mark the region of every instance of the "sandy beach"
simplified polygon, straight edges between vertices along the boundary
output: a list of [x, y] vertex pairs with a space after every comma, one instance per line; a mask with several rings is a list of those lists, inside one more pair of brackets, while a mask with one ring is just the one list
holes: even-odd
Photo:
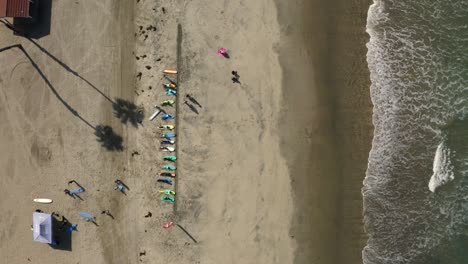
[[[297, 263], [362, 263], [361, 252], [366, 240], [362, 226], [362, 202], [360, 191], [365, 174], [372, 132], [368, 74], [365, 59], [365, 20], [369, 1], [295, 1], [269, 0], [247, 1], [168, 1], [85, 1], [53, 2], [50, 34], [37, 40], [14, 36], [10, 30], [0, 24], [0, 49], [20, 43], [23, 48], [13, 47], [0, 52], [0, 120], [3, 124], [0, 143], [4, 151], [0, 158], [1, 167], [0, 206], [3, 210], [0, 253], [8, 263], [63, 263], [64, 259], [74, 263]], [[78, 231], [72, 234], [71, 249], [59, 250], [33, 241], [30, 229], [32, 212], [36, 209], [59, 213], [78, 225]], [[162, 124], [176, 125], [177, 176], [171, 188], [177, 192], [175, 204], [161, 202], [159, 190], [169, 187], [157, 182], [165, 153], [158, 151]], [[178, 83], [177, 106], [164, 108], [168, 113], [176, 116], [176, 121], [147, 120], [163, 100], [172, 99], [164, 94], [162, 71], [166, 68], [177, 68], [180, 74], [168, 76]], [[86, 188], [81, 200], [69, 197], [62, 192], [73, 178]], [[110, 126], [115, 135], [111, 141], [97, 142], [95, 131], [100, 126]], [[121, 178], [129, 187], [125, 196], [114, 189], [114, 181]], [[81, 210], [95, 215], [97, 225], [83, 221], [78, 215]], [[195, 107], [197, 114], [184, 101], [188, 93], [202, 105]], [[31, 199], [39, 197], [54, 199], [51, 205], [34, 204]], [[230, 59], [225, 59], [215, 53], [220, 46], [229, 49]], [[142, 124], [136, 123], [133, 114], [141, 110], [145, 116]], [[240, 84], [230, 81], [233, 69], [239, 72]], [[172, 220], [179, 225], [166, 230], [160, 226]], [[109, 210], [115, 219], [101, 214], [101, 210]]]

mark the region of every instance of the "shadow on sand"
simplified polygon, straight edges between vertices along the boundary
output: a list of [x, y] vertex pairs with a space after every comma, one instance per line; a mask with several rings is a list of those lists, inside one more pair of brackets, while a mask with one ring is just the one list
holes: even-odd
[[71, 223], [67, 221], [66, 221], [64, 217], [63, 220], [59, 220], [54, 216], [52, 217], [53, 225], [53, 239], [58, 243], [54, 245], [50, 244], [49, 245], [53, 248], [59, 250], [71, 251], [72, 249], [72, 239], [71, 241], [72, 232], [68, 232], [68, 231], [71, 227]]
[[[122, 137], [115, 133], [111, 127], [100, 125], [96, 127], [94, 126], [79, 114], [79, 112], [72, 107], [58, 92], [40, 68], [20, 43], [2, 48], [0, 48], [0, 53], [15, 48], [19, 49], [26, 57], [37, 72], [47, 85], [47, 86], [54, 95], [65, 107], [65, 108], [89, 127], [95, 131], [94, 134], [98, 137], [97, 141], [100, 142], [103, 147], [111, 151], [123, 151]], [[114, 110], [123, 118], [127, 121], [130, 120], [131, 123], [135, 122], [138, 124], [138, 118], [142, 117], [143, 112], [136, 111], [136, 105], [133, 109], [134, 104], [119, 98], [115, 103], [93, 85], [60, 61], [47, 52], [45, 51], [48, 55], [75, 75], [79, 77], [86, 82], [103, 96], [111, 102], [116, 105], [119, 100], [121, 105], [114, 107]], [[1, 20], [0, 21], [8, 27], [10, 27], [5, 21]], [[31, 42], [37, 45], [32, 39]], [[42, 47], [38, 46], [43, 50]]]
[[50, 81], [31, 57], [23, 47], [21, 44], [18, 44], [6, 47], [0, 49], [0, 52], [2, 52], [10, 49], [17, 48], [25, 55], [30, 62], [34, 68], [36, 70], [47, 85], [48, 87], [55, 96], [71, 113], [82, 121], [88, 126], [93, 129], [95, 129], [96, 128], [92, 125], [85, 119], [79, 114], [79, 112], [69, 105], [60, 95]]
[[180, 225], [179, 224], [175, 224], [191, 239], [194, 243], [198, 243], [198, 241], [184, 228]]
[[199, 113], [197, 109], [196, 109], [194, 105], [191, 104], [186, 101], [183, 103], [186, 104], [190, 109], [190, 110], [198, 115]]
[[115, 133], [111, 127], [110, 126], [98, 125], [95, 130], [95, 134], [99, 143], [101, 143], [101, 146], [110, 151], [123, 151], [123, 141], [122, 137]]
[[129, 123], [135, 127], [138, 127], [139, 124], [141, 124], [144, 118], [144, 112], [140, 109], [138, 109], [136, 105], [133, 103], [124, 99], [116, 98], [112, 105], [114, 112], [115, 117], [117, 117], [121, 122], [125, 124]]
[[28, 40], [34, 45], [42, 52], [57, 63], [63, 68], [70, 73], [74, 75], [79, 78], [91, 87], [102, 96], [107, 100], [112, 103], [114, 103], [115, 102], [111, 99], [92, 83], [85, 78], [76, 71], [70, 67], [65, 63], [61, 60], [55, 56], [42, 46], [31, 38], [27, 36], [22, 35], [19, 30], [15, 28], [15, 26], [10, 23], [6, 20], [0, 20], [0, 23], [3, 23], [6, 27], [12, 31], [17, 35], [20, 35], [24, 37]]

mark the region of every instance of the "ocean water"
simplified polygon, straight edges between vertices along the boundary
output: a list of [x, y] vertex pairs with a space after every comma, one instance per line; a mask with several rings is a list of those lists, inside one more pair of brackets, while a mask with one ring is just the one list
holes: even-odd
[[369, 237], [368, 243], [363, 252], [364, 264], [398, 263], [451, 264], [468, 263], [468, 0], [375, 0], [368, 13], [367, 31], [370, 36], [367, 58], [371, 76], [371, 95], [374, 106], [373, 120], [375, 127], [374, 137], [363, 189], [365, 227]]

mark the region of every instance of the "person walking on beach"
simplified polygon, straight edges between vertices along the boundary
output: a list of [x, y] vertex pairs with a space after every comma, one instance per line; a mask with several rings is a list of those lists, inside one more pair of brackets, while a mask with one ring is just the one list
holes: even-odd
[[115, 179], [115, 183], [117, 186], [113, 189], [118, 190], [124, 194], [126, 195], [125, 190], [125, 189], [129, 189], [128, 188], [121, 180], [117, 179], [116, 181]]
[[236, 77], [232, 77], [231, 80], [234, 82], [232, 83], [236, 83], [240, 84], [242, 83], [238, 80], [240, 79]]
[[113, 220], [114, 218], [114, 217], [110, 212], [109, 210], [103, 210], [102, 209], [101, 214], [104, 214], [112, 218]]
[[109, 210], [103, 210], [102, 209], [101, 214], [104, 214], [109, 215], [110, 214]]
[[123, 193], [124, 193], [124, 186], [119, 184], [114, 188], [114, 189], [119, 191]]

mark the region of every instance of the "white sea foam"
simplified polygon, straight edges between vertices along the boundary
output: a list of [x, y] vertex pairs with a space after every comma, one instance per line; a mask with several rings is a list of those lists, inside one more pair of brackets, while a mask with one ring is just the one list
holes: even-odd
[[[370, 36], [367, 57], [371, 81], [371, 98], [374, 105], [373, 119], [374, 136], [362, 192], [364, 203], [364, 220], [369, 239], [363, 251], [363, 264], [429, 264], [438, 263], [465, 264], [468, 257], [459, 261], [451, 258], [455, 255], [446, 252], [462, 252], [467, 246], [458, 246], [459, 236], [465, 233], [468, 223], [468, 151], [468, 56], [466, 49], [468, 42], [468, 0], [375, 0], [368, 13], [367, 31]], [[439, 188], [450, 182], [450, 188]], [[430, 180], [431, 166], [434, 172]], [[438, 147], [434, 156], [434, 145]]]
[[433, 174], [430, 179], [428, 186], [431, 192], [435, 192], [437, 188], [438, 188], [453, 180], [454, 178], [453, 166], [450, 159], [450, 150], [443, 141], [437, 148], [434, 159], [433, 166]]

